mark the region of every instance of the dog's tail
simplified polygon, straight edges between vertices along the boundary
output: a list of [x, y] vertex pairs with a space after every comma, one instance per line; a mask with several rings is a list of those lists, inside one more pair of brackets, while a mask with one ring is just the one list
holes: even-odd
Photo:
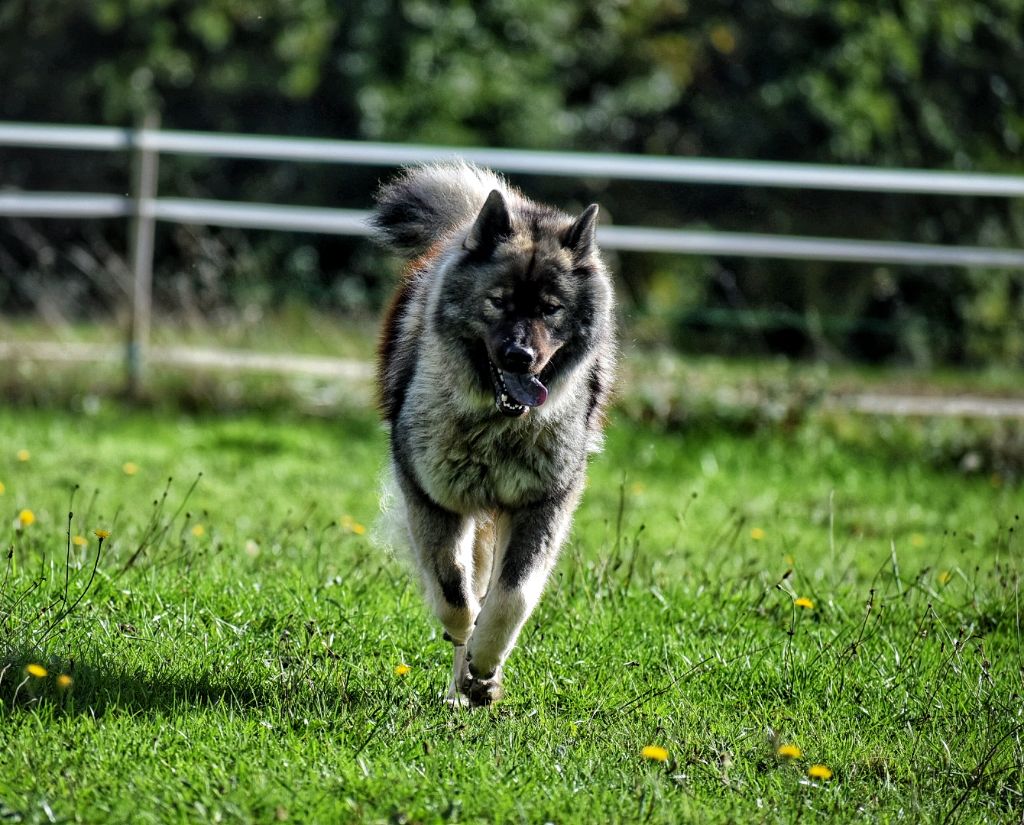
[[477, 214], [491, 191], [498, 188], [506, 198], [515, 194], [500, 176], [463, 161], [451, 161], [408, 168], [395, 180], [383, 186], [377, 195], [377, 207], [370, 220], [376, 239], [387, 247], [411, 258], [424, 253], [447, 234], [472, 220]]

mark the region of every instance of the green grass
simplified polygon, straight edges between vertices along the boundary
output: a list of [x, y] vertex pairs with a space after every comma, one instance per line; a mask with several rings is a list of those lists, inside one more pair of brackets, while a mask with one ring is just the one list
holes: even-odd
[[[0, 410], [0, 538], [13, 551], [0, 596], [0, 820], [17, 822], [678, 821], [1018, 821], [1024, 802], [1024, 654], [1020, 632], [1022, 487], [999, 474], [962, 475], [915, 458], [915, 450], [841, 438], [835, 426], [759, 427], [746, 436], [695, 426], [669, 434], [613, 420], [606, 452], [595, 459], [574, 531], [551, 585], [507, 667], [508, 699], [490, 710], [451, 713], [438, 703], [448, 678], [449, 654], [403, 563], [370, 543], [386, 439], [369, 414], [352, 411], [327, 420], [284, 414], [187, 415], [124, 410], [106, 403], [93, 415], [34, 409]], [[72, 510], [71, 532], [90, 541], [70, 550], [70, 581], [65, 585], [67, 511]], [[669, 750], [668, 763], [643, 760], [640, 750], [651, 743]], [[775, 756], [778, 744], [796, 743], [804, 757], [788, 762]], [[110, 529], [90, 588], [98, 528]], [[828, 782], [806, 778], [813, 762], [835, 772]], [[11, 524], [25, 507], [37, 520], [20, 531]], [[51, 671], [41, 680], [24, 674], [31, 661]], [[47, 633], [65, 602], [75, 609]], [[66, 692], [55, 685], [60, 672], [75, 679]]]
[[[324, 356], [370, 360], [374, 357], [378, 321], [376, 317], [330, 314], [297, 304], [287, 304], [276, 309], [268, 309], [248, 317], [243, 313], [222, 313], [214, 320], [193, 315], [186, 321], [157, 316], [149, 333], [152, 346], [183, 346], [237, 349], [276, 353]], [[14, 344], [44, 341], [58, 341], [70, 344], [98, 344], [121, 345], [127, 340], [127, 327], [117, 320], [46, 323], [35, 317], [15, 318], [0, 316], [0, 340]]]

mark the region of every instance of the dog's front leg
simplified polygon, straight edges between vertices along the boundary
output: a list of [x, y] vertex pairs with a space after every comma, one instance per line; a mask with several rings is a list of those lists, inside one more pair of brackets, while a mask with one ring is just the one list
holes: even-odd
[[466, 646], [479, 610], [479, 602], [473, 587], [474, 520], [445, 510], [431, 501], [406, 479], [402, 478], [410, 540], [428, 599], [454, 648], [453, 672], [446, 701], [452, 704], [459, 704], [458, 688], [466, 672]]
[[467, 649], [467, 671], [460, 686], [473, 705], [486, 705], [502, 697], [502, 667], [527, 619], [536, 606], [568, 530], [579, 493], [571, 490], [565, 494], [505, 515], [502, 519], [501, 539], [489, 589]]

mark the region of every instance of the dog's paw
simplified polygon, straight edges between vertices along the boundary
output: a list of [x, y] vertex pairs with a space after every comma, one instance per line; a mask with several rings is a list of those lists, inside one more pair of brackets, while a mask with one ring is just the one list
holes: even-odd
[[453, 695], [450, 693], [442, 698], [443, 705], [452, 710], [469, 709], [472, 705], [469, 697], [460, 693], [456, 693]]
[[460, 683], [460, 691], [468, 700], [471, 707], [484, 707], [492, 704], [503, 698], [504, 694], [502, 686], [502, 673], [500, 668], [487, 678], [474, 676], [470, 669], [464, 676]]

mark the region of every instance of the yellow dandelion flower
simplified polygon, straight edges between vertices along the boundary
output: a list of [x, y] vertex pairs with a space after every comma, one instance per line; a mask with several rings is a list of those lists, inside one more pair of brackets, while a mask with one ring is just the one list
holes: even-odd
[[122, 467], [122, 470], [125, 475], [131, 476], [135, 475], [138, 471], [138, 466], [134, 463], [129, 461], [124, 463]]
[[667, 749], [661, 746], [655, 745], [648, 745], [643, 748], [640, 755], [645, 759], [661, 762], [666, 762], [669, 757], [669, 753]]
[[806, 597], [799, 597], [794, 600], [794, 605], [800, 607], [807, 609], [814, 609], [814, 604], [812, 600]]
[[632, 494], [637, 495], [643, 494], [646, 490], [645, 485], [641, 482], [633, 482], [630, 486], [630, 490]]
[[922, 534], [918, 533], [911, 534], [910, 541], [911, 545], [916, 548], [920, 548], [925, 546], [925, 538]]
[[25, 671], [28, 675], [37, 678], [45, 678], [48, 674], [47, 668], [35, 663], [33, 663], [26, 666]]
[[394, 671], [397, 676], [404, 676], [410, 672], [411, 672], [412, 668], [406, 664], [403, 663], [398, 665], [394, 669]]
[[103, 529], [97, 529], [93, 532], [99, 539], [103, 540], [109, 538], [111, 534], [109, 530]]
[[833, 777], [833, 772], [826, 766], [822, 764], [812, 764], [808, 770], [808, 776], [813, 779], [828, 780]]
[[366, 531], [366, 527], [357, 521], [351, 516], [347, 514], [342, 516], [338, 523], [342, 530], [359, 535], [363, 535]]
[[22, 528], [32, 525], [36, 520], [35, 514], [29, 509], [24, 509], [19, 512], [17, 519], [19, 527]]
[[765, 530], [759, 527], [755, 527], [751, 529], [749, 534], [751, 539], [756, 541], [760, 541], [764, 539], [766, 535]]
[[793, 567], [795, 564], [795, 557], [790, 554], [784, 554], [783, 559], [784, 563], [790, 567]]
[[197, 524], [192, 527], [191, 532], [193, 536], [198, 537], [202, 537], [206, 532], [205, 527], [201, 524]]
[[17, 452], [16, 457], [19, 462], [25, 462], [29, 461], [31, 456], [30, 452], [26, 449], [22, 449]]
[[944, 570], [938, 573], [938, 580], [941, 585], [947, 585], [951, 581], [953, 577], [951, 572]]
[[776, 752], [778, 757], [789, 759], [798, 759], [802, 757], [802, 750], [797, 746], [793, 744], [784, 744], [779, 746]]
[[88, 545], [88, 540], [83, 536], [79, 535], [75, 535], [71, 540], [73, 545], [77, 547], [84, 547]]
[[72, 686], [73, 680], [71, 676], [66, 674], [60, 674], [56, 680], [57, 687], [62, 690], [67, 690]]
[[0, 483], [0, 495], [3, 495], [5, 492], [5, 486], [1, 481]]

